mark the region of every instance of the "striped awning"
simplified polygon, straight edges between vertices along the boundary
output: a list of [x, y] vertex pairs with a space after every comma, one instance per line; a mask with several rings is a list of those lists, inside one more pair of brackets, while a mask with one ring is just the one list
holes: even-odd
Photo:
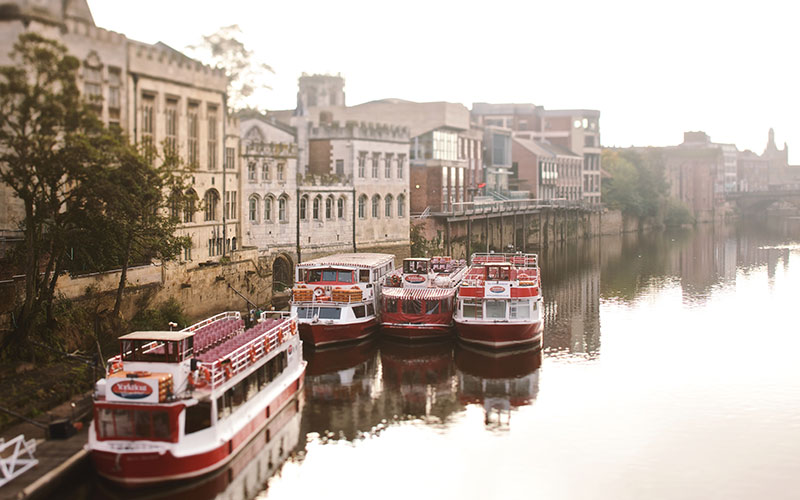
[[456, 289], [454, 288], [392, 288], [386, 287], [382, 289], [382, 294], [387, 297], [394, 298], [410, 298], [419, 300], [430, 299], [442, 299], [454, 296]]

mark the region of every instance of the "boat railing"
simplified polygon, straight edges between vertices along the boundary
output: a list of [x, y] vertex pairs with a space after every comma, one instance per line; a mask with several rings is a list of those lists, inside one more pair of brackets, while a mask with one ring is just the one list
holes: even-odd
[[[290, 316], [281, 316], [286, 319], [272, 328], [217, 359], [209, 362], [199, 362], [198, 367], [203, 377], [211, 390], [221, 385], [229, 379], [246, 370], [250, 365], [255, 363], [283, 344], [292, 336], [297, 334], [297, 315]], [[271, 311], [264, 314], [271, 314]]]
[[194, 331], [202, 327], [223, 319], [231, 318], [236, 319], [241, 319], [241, 314], [237, 311], [227, 311], [205, 319], [199, 322], [185, 328], [180, 331], [190, 332]]
[[503, 263], [507, 262], [516, 267], [538, 267], [538, 255], [536, 254], [508, 253], [474, 253], [471, 260], [472, 264], [481, 264]]

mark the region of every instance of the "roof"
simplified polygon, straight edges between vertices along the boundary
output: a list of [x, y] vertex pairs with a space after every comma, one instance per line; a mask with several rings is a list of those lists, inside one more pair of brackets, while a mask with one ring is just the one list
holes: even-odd
[[387, 287], [382, 289], [383, 296], [393, 298], [433, 299], [441, 299], [453, 296], [455, 295], [456, 288], [391, 288]]
[[346, 254], [336, 254], [307, 261], [297, 265], [297, 267], [311, 267], [325, 265], [330, 265], [351, 266], [369, 268], [376, 267], [389, 262], [394, 263], [394, 255], [390, 254], [374, 253], [348, 253]]
[[178, 341], [193, 336], [195, 332], [173, 331], [137, 331], [119, 337], [120, 340], [140, 340], [163, 341]]
[[538, 156], [551, 157], [570, 157], [580, 159], [582, 157], [568, 149], [548, 142], [538, 141], [513, 137], [513, 141], [514, 141], [529, 151]]

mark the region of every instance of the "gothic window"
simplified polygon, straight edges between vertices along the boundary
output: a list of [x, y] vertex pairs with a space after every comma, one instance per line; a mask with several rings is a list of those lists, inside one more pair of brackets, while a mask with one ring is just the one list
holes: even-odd
[[258, 202], [258, 195], [254, 195], [249, 198], [249, 221], [252, 223], [258, 223], [258, 215], [259, 211]]
[[194, 222], [194, 214], [196, 211], [195, 201], [197, 198], [197, 194], [193, 189], [189, 189], [186, 193], [186, 201], [183, 214], [183, 223], [189, 223]]
[[256, 181], [256, 163], [252, 162], [248, 164], [248, 180], [252, 182]]
[[177, 99], [168, 98], [166, 101], [165, 112], [165, 131], [166, 147], [169, 154], [177, 154], [178, 126], [178, 103]]
[[287, 213], [287, 202], [288, 198], [285, 196], [280, 196], [278, 204], [278, 214], [280, 222], [288, 222]]
[[362, 151], [363, 152], [359, 152], [358, 163], [358, 177], [360, 178], [364, 178], [365, 176], [365, 172], [367, 153]]
[[198, 142], [199, 132], [199, 103], [189, 103], [187, 110], [187, 134], [188, 138], [187, 145], [187, 159], [190, 166], [196, 166], [198, 162], [199, 150]]
[[264, 199], [264, 222], [272, 222], [272, 206], [274, 201], [272, 196], [266, 196]]
[[401, 195], [398, 196], [397, 201], [397, 215], [400, 219], [401, 218], [405, 216], [405, 196], [401, 194]]
[[399, 154], [397, 160], [397, 177], [398, 179], [402, 179], [404, 174], [404, 165], [405, 155], [401, 154]]
[[303, 196], [300, 200], [300, 205], [299, 216], [301, 220], [303, 220], [307, 219], [307, 210], [308, 198], [307, 196]]
[[391, 195], [387, 195], [385, 199], [385, 216], [386, 218], [390, 218], [392, 214], [392, 209], [393, 201], [394, 201]]
[[392, 176], [391, 167], [393, 156], [394, 155], [390, 153], [386, 153], [388, 154], [385, 154], [385, 178], [389, 179]]
[[339, 219], [343, 219], [344, 217], [345, 198], [339, 198], [337, 201], [337, 216]]
[[316, 220], [320, 220], [321, 202], [321, 196], [318, 196], [314, 198], [313, 203], [313, 219]]
[[326, 199], [325, 212], [325, 218], [328, 219], [332, 219], [333, 217], [333, 197], [329, 197]]
[[372, 217], [377, 219], [379, 216], [380, 200], [380, 196], [378, 195], [374, 195], [372, 199]]
[[358, 216], [361, 220], [366, 218], [366, 209], [367, 197], [366, 195], [362, 195], [358, 200]]
[[209, 170], [214, 170], [217, 166], [217, 110], [216, 106], [209, 106], [207, 110], [208, 114], [207, 118], [208, 128], [208, 166]]
[[218, 219], [217, 213], [219, 201], [219, 193], [214, 189], [210, 189], [212, 190], [207, 191], [204, 197], [205, 213], [205, 221], [214, 221]]
[[380, 153], [373, 153], [372, 160], [372, 178], [378, 178], [379, 166]]

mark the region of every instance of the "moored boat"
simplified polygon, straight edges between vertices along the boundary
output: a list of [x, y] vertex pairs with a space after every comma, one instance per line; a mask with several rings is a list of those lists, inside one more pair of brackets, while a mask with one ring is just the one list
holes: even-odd
[[292, 291], [291, 312], [297, 314], [301, 337], [307, 346], [320, 347], [333, 344], [363, 339], [376, 332], [379, 325], [378, 312], [382, 278], [394, 268], [394, 256], [389, 254], [367, 253], [335, 254], [296, 265], [296, 284]]
[[251, 328], [246, 328], [238, 312], [226, 312], [207, 319], [180, 331], [158, 331], [136, 332], [119, 337], [120, 354], [109, 360], [107, 375], [96, 384], [94, 410], [87, 447], [97, 470], [101, 476], [126, 486], [140, 486], [196, 477], [215, 471], [231, 461], [296, 395], [303, 383], [306, 363], [302, 358], [302, 346], [297, 331], [296, 317], [287, 313], [264, 313]]
[[464, 261], [443, 257], [404, 259], [402, 267], [386, 276], [381, 299], [381, 325], [383, 334], [406, 339], [419, 339], [441, 337], [451, 334], [453, 322], [453, 309], [457, 287], [463, 278], [467, 269]]
[[454, 319], [458, 338], [465, 342], [492, 348], [505, 348], [528, 344], [541, 343], [543, 328], [543, 311], [538, 257], [534, 254], [489, 254], [474, 254], [472, 261], [458, 290]]

